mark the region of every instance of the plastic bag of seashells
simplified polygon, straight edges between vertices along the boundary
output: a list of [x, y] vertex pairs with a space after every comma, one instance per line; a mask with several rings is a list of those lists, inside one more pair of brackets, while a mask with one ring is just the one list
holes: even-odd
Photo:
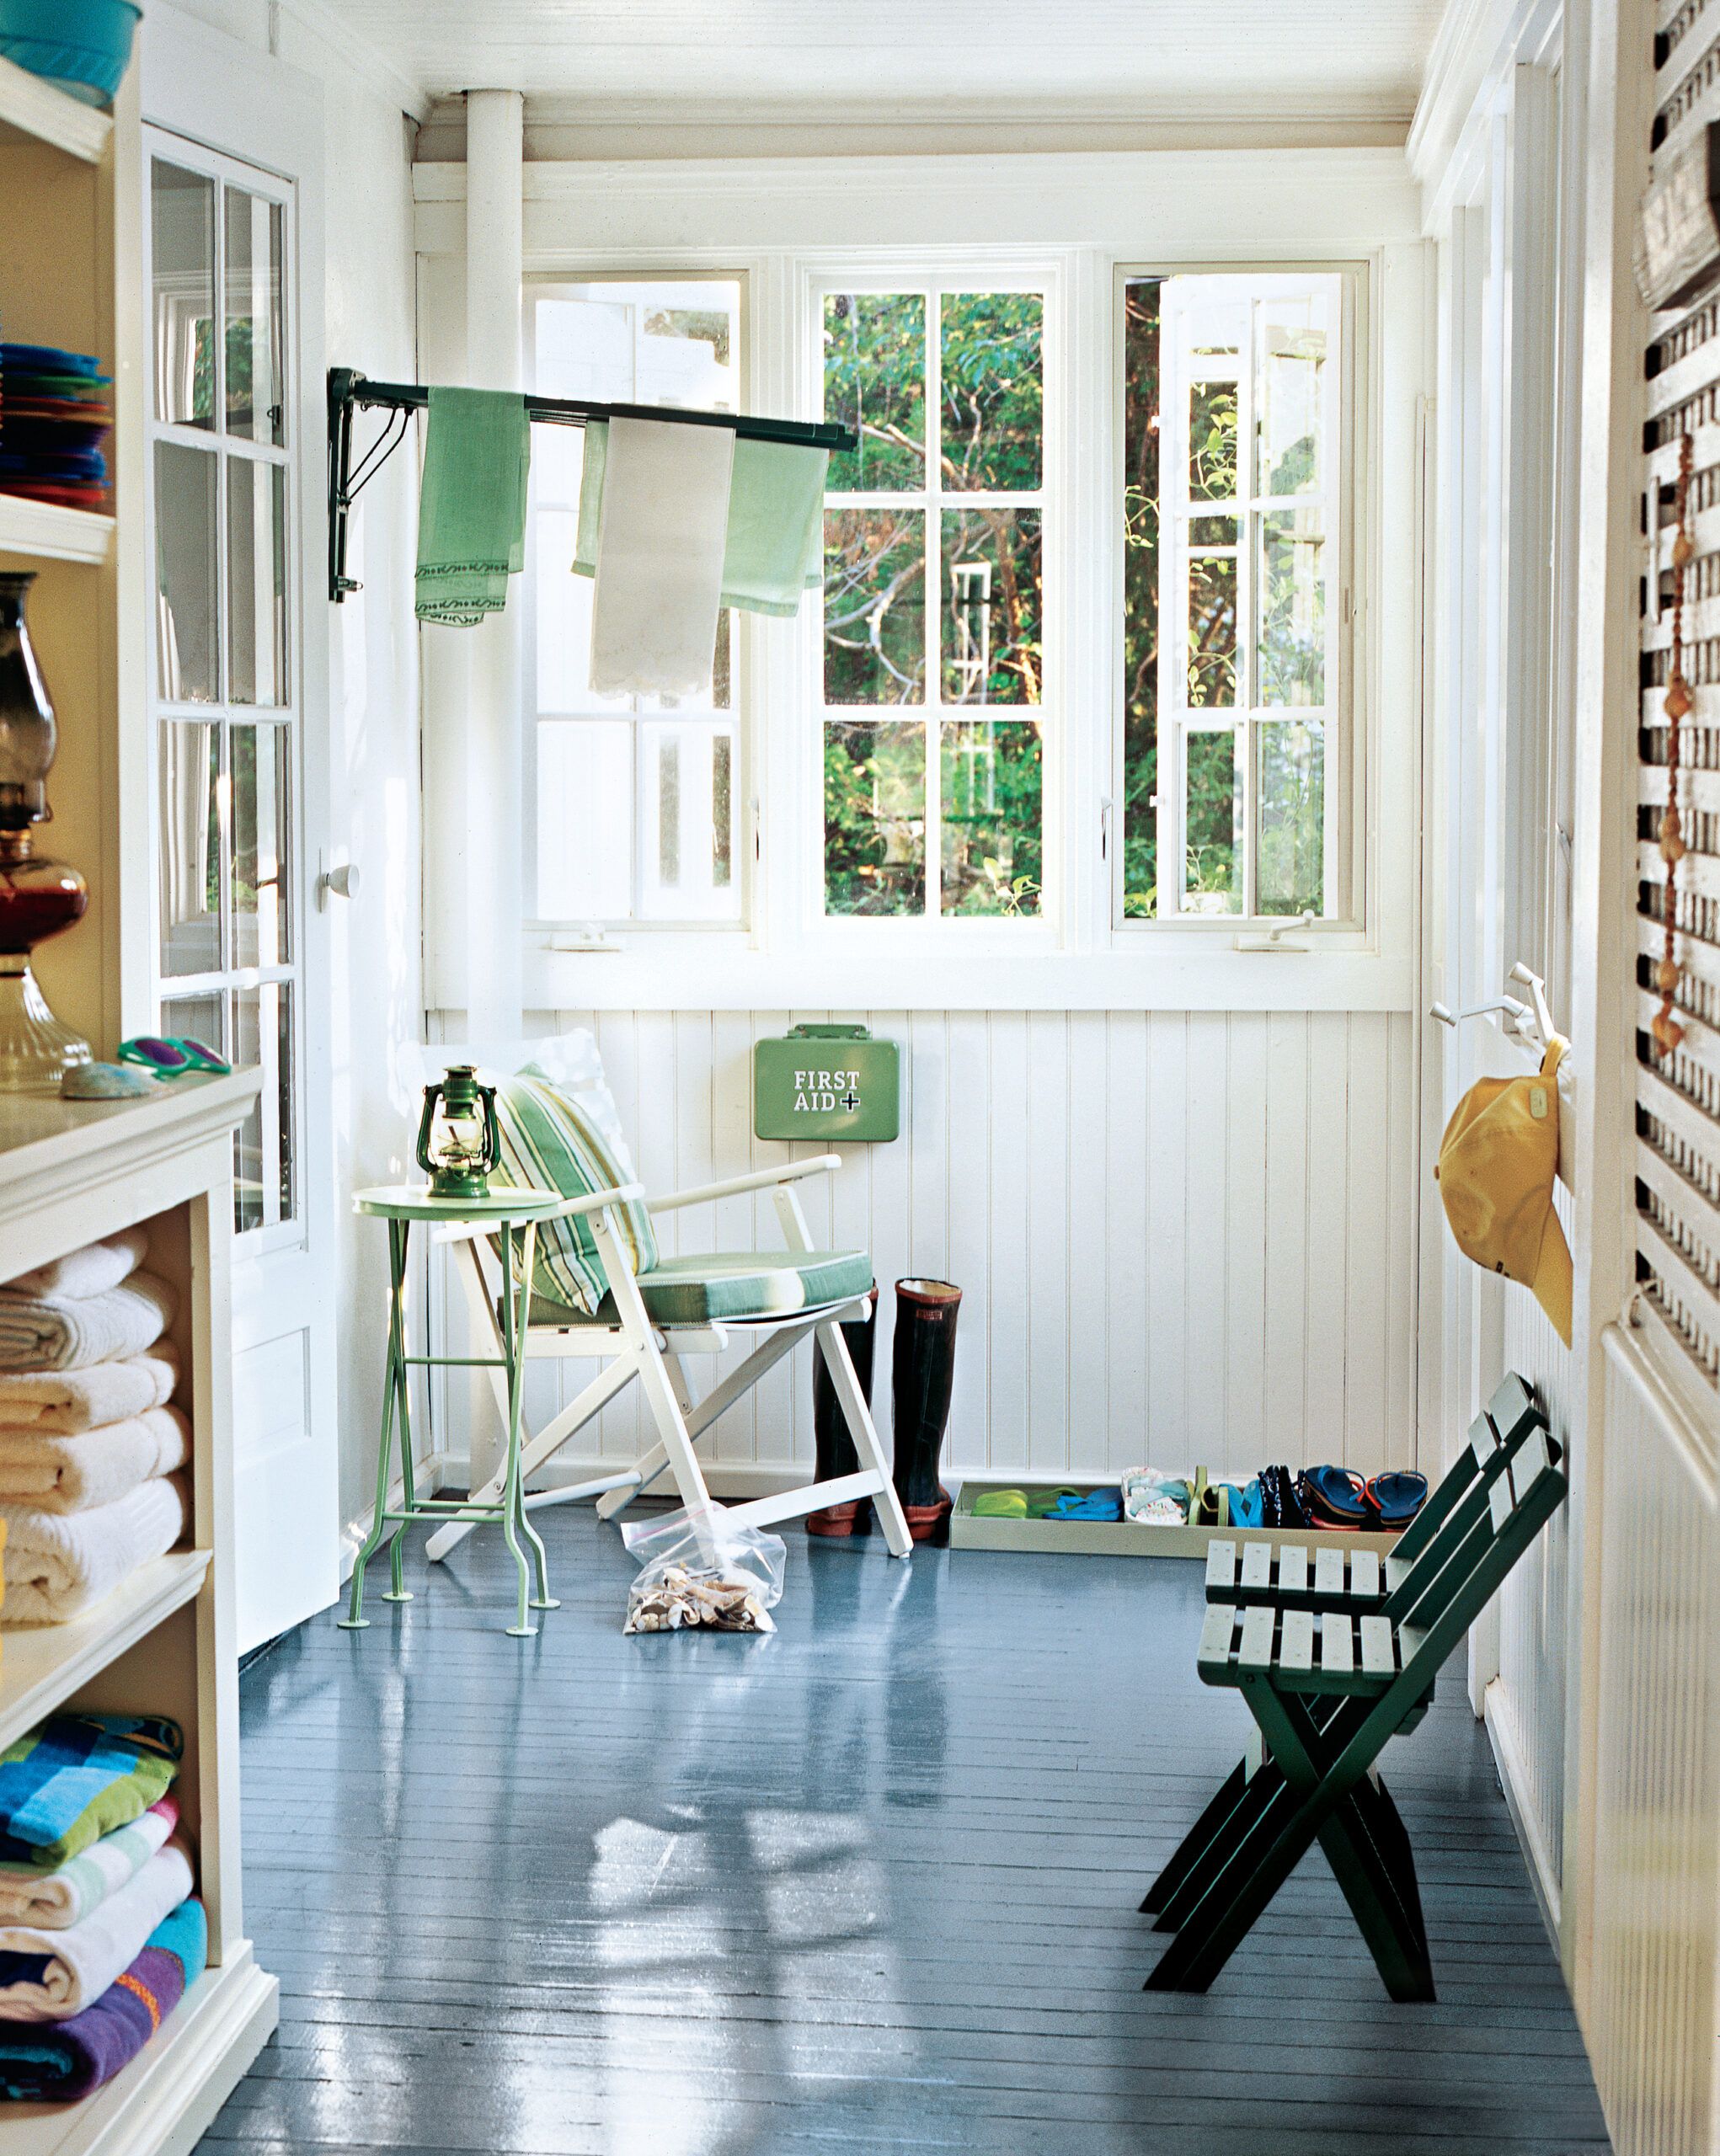
[[624, 1633], [692, 1629], [768, 1633], [777, 1629], [768, 1612], [781, 1597], [786, 1562], [786, 1545], [779, 1535], [730, 1522], [724, 1507], [715, 1504], [624, 1525], [623, 1541], [641, 1567], [630, 1591]]

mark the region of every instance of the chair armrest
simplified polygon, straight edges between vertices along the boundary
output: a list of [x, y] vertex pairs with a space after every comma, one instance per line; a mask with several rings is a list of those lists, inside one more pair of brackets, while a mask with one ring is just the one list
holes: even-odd
[[832, 1154], [791, 1161], [711, 1184], [644, 1200], [649, 1213], [655, 1214], [771, 1188], [816, 1174], [832, 1172], [841, 1166], [841, 1156]]
[[[533, 1224], [540, 1227], [550, 1221], [600, 1211], [614, 1203], [638, 1200], [644, 1197], [643, 1186], [635, 1182], [563, 1200], [550, 1210], [535, 1214]], [[438, 1244], [486, 1239], [494, 1234], [504, 1216], [499, 1216], [497, 1222], [467, 1221], [435, 1229], [432, 1240]]]

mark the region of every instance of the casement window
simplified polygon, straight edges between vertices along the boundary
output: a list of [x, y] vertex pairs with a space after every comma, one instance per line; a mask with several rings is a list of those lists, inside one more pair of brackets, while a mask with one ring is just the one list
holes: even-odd
[[[577, 428], [539, 425], [533, 432], [531, 595], [535, 618], [526, 639], [527, 915], [548, 924], [689, 926], [740, 921], [743, 883], [737, 834], [744, 740], [733, 616], [720, 615], [710, 695], [700, 699], [595, 696], [589, 685], [592, 581], [572, 572], [585, 436]], [[694, 408], [740, 410], [743, 376], [741, 284], [731, 278], [544, 284], [527, 288], [526, 329], [532, 380], [542, 394]]]
[[816, 289], [824, 414], [855, 430], [859, 446], [830, 461], [817, 698], [823, 773], [820, 903], [824, 915], [918, 920], [1032, 918], [1041, 912], [1044, 873], [1046, 456], [1044, 294], [970, 280], [900, 279], [871, 288], [844, 283]]
[[1126, 919], [1172, 922], [1302, 915], [1343, 920], [1351, 915], [1349, 456], [1344, 357], [1349, 339], [1348, 280], [1333, 274], [1172, 274], [1124, 280], [1124, 537], [1121, 911]]

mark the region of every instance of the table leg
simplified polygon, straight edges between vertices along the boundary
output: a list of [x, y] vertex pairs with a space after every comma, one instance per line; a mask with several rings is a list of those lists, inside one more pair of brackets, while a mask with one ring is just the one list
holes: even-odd
[[[399, 1248], [394, 1272], [395, 1286], [391, 1311], [391, 1357], [395, 1374], [396, 1404], [394, 1421], [399, 1443], [403, 1478], [403, 1515], [410, 1515], [415, 1503], [409, 1411], [410, 1371], [406, 1360], [405, 1299], [410, 1222], [403, 1219], [390, 1225], [398, 1228]], [[382, 1594], [384, 1600], [398, 1603], [413, 1599], [411, 1593], [404, 1588], [403, 1573], [403, 1538], [407, 1518], [398, 1519], [390, 1547], [391, 1587]]]
[[538, 1628], [528, 1620], [529, 1572], [518, 1535], [518, 1523], [524, 1521], [521, 1467], [521, 1427], [522, 1404], [523, 1337], [529, 1306], [531, 1271], [535, 1251], [535, 1223], [527, 1223], [521, 1230], [505, 1225], [500, 1235], [503, 1265], [502, 1314], [505, 1356], [507, 1363], [509, 1410], [501, 1518], [505, 1539], [519, 1572], [517, 1623], [508, 1630], [510, 1636], [534, 1636]]
[[[353, 1571], [348, 1615], [336, 1621], [342, 1629], [367, 1629], [370, 1621], [361, 1615], [364, 1569], [383, 1538], [393, 1435], [398, 1396], [399, 1341], [392, 1315], [379, 1446], [374, 1519], [372, 1527], [356, 1559]], [[403, 1224], [390, 1219], [389, 1225], [393, 1311], [398, 1314], [403, 1292], [405, 1243]]]

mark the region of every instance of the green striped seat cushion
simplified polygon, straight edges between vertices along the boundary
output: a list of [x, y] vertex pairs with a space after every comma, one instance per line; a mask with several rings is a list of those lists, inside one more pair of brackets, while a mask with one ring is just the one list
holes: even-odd
[[[696, 1253], [663, 1259], [638, 1274], [638, 1284], [648, 1313], [656, 1325], [677, 1327], [768, 1316], [784, 1316], [865, 1294], [873, 1283], [872, 1262], [864, 1251]], [[543, 1295], [540, 1288], [532, 1305], [531, 1322], [557, 1326], [589, 1314], [589, 1306]], [[614, 1305], [608, 1303], [596, 1315], [612, 1323]]]
[[[574, 1036], [574, 1052], [565, 1075], [553, 1080], [539, 1065], [529, 1065], [513, 1075], [483, 1072], [486, 1082], [494, 1081], [503, 1161], [493, 1182], [500, 1186], [552, 1190], [568, 1198], [632, 1183], [636, 1177], [595, 1044], [588, 1036]], [[608, 1283], [587, 1219], [577, 1215], [539, 1226], [532, 1285], [534, 1296], [577, 1313], [596, 1314], [607, 1293]], [[612, 1213], [630, 1263], [636, 1273], [648, 1272], [658, 1263], [658, 1246], [644, 1204], [634, 1199], [616, 1206]]]

